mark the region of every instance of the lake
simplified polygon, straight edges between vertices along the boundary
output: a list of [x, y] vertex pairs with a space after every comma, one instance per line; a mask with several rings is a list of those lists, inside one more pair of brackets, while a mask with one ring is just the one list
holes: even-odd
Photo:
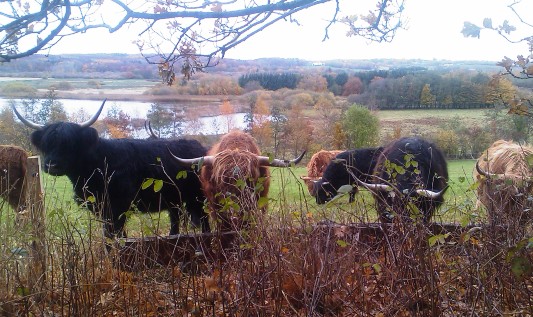
[[[201, 134], [206, 135], [223, 134], [234, 128], [243, 129], [246, 127], [245, 120], [245, 113], [236, 113], [229, 115], [215, 115], [211, 116], [195, 117], [192, 110], [186, 110], [194, 108], [194, 103], [177, 106], [175, 111], [182, 115], [185, 123], [182, 130], [186, 134]], [[101, 117], [105, 116], [110, 109], [115, 108], [119, 109], [128, 115], [133, 119], [146, 119], [148, 112], [151, 108], [152, 102], [122, 101], [107, 101]], [[62, 103], [65, 110], [70, 118], [76, 117], [81, 113], [89, 116], [96, 112], [102, 101], [93, 100], [57, 99]], [[148, 136], [144, 128], [134, 132], [134, 137], [143, 138]], [[9, 107], [9, 99], [0, 99], [0, 107]], [[84, 121], [81, 117], [79, 121]]]

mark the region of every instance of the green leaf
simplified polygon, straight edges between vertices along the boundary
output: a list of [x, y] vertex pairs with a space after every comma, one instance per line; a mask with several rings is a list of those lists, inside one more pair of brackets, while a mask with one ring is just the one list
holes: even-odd
[[338, 189], [338, 193], [340, 194], [344, 194], [349, 193], [353, 191], [353, 189], [352, 185], [343, 185]]
[[445, 243], [445, 239], [449, 236], [449, 233], [445, 234], [440, 234], [429, 237], [428, 240], [429, 246], [431, 247], [437, 244], [443, 244]]
[[187, 177], [187, 171], [183, 170], [181, 171], [179, 171], [176, 176], [176, 179], [186, 179]]
[[237, 179], [235, 185], [237, 187], [241, 190], [245, 190], [244, 189], [246, 186], [246, 182], [242, 179]]
[[153, 178], [147, 178], [142, 184], [141, 188], [144, 190], [151, 186], [153, 184], [154, 180]]
[[266, 197], [260, 197], [258, 200], [258, 206], [259, 208], [263, 208], [263, 207], [267, 206], [268, 202], [268, 198]]
[[87, 201], [91, 203], [95, 203], [96, 202], [96, 198], [93, 196], [88, 196], [87, 199]]
[[337, 245], [338, 245], [343, 248], [348, 246], [350, 244], [343, 240], [338, 240], [336, 241]]
[[379, 274], [381, 271], [381, 267], [379, 263], [375, 263], [377, 264], [373, 264], [372, 267], [373, 268], [375, 272]]
[[158, 192], [162, 189], [163, 185], [163, 181], [161, 180], [155, 180], [154, 183], [154, 192]]
[[527, 258], [521, 257], [514, 257], [511, 262], [511, 270], [515, 276], [520, 277], [524, 276], [525, 275], [530, 273], [532, 269], [531, 264]]
[[160, 157], [156, 157], [156, 161], [159, 162], [161, 162], [161, 158]]
[[26, 296], [30, 295], [30, 291], [28, 287], [18, 287], [16, 290], [17, 295], [22, 296]]

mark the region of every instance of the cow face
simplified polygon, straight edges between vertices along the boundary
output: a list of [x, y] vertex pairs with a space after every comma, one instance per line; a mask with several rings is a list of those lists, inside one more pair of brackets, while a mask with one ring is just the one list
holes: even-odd
[[43, 125], [32, 122], [21, 115], [13, 104], [12, 108], [15, 114], [21, 121], [25, 125], [35, 130], [31, 136], [31, 141], [44, 156], [43, 167], [45, 171], [53, 175], [58, 176], [69, 174], [76, 169], [77, 164], [83, 156], [89, 154], [92, 146], [99, 140], [97, 131], [90, 127], [98, 118], [104, 107], [106, 100], [104, 100], [97, 112], [88, 120], [80, 124], [61, 122], [47, 125]]
[[313, 187], [312, 195], [315, 196], [315, 197], [317, 204], [323, 204], [329, 201], [334, 198], [337, 194], [337, 189], [329, 182], [322, 179], [321, 179], [314, 182]]
[[94, 128], [81, 126], [73, 123], [60, 122], [44, 126], [42, 129], [34, 131], [31, 135], [31, 142], [43, 155], [43, 169], [48, 173], [55, 176], [59, 176], [67, 174], [76, 168], [78, 162], [90, 148], [98, 142], [98, 133]]

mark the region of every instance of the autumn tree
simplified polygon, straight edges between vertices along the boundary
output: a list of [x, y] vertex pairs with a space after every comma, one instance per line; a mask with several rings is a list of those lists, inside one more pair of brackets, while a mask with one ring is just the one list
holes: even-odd
[[273, 134], [272, 126], [270, 120], [270, 111], [269, 107], [267, 103], [260, 95], [256, 102], [255, 107], [253, 123], [252, 130], [252, 134], [255, 138], [260, 148], [266, 148], [272, 146], [272, 132]]
[[[16, 121], [11, 107], [5, 107], [0, 110], [0, 144], [13, 145], [20, 146], [29, 151], [32, 147], [30, 140], [30, 135], [33, 130], [27, 127], [23, 124]], [[24, 109], [18, 108], [19, 112], [24, 112]], [[14, 103], [14, 101], [10, 101], [10, 106]]]
[[226, 131], [230, 132], [233, 128], [234, 129], [236, 124], [234, 119], [233, 116], [235, 114], [235, 110], [233, 106], [228, 99], [224, 100], [220, 106], [220, 111], [221, 115], [223, 118], [223, 124], [225, 125]]
[[159, 65], [159, 74], [167, 84], [172, 84], [179, 73], [187, 78], [208, 66], [216, 65], [219, 59], [224, 57], [226, 52], [268, 27], [281, 21], [288, 21], [298, 24], [298, 20], [305, 11], [313, 7], [323, 7], [326, 15], [322, 16], [324, 28], [323, 38], [327, 40], [332, 24], [339, 23], [347, 27], [347, 36], [358, 36], [377, 42], [392, 41], [398, 28], [402, 28], [404, 3], [396, 0], [374, 0], [376, 5], [370, 12], [349, 12], [341, 17], [341, 12], [347, 11], [351, 1], [311, 0], [265, 0], [245, 2], [200, 0], [182, 1], [160, 1], [154, 0], [126, 2], [121, 0], [99, 1], [57, 1], [28, 0], [24, 2], [3, 2], [0, 6], [2, 21], [0, 28], [0, 61], [5, 62], [34, 54], [40, 51], [48, 51], [63, 38], [73, 34], [90, 32], [94, 29], [105, 29], [112, 33], [136, 23], [145, 25], [139, 32], [136, 44], [140, 52], [149, 63]]
[[324, 93], [319, 95], [313, 108], [317, 113], [319, 117], [317, 123], [321, 128], [315, 132], [315, 139], [321, 144], [323, 148], [330, 148], [334, 142], [334, 135], [332, 132], [334, 129], [335, 123], [339, 121], [339, 111], [336, 106], [335, 98], [332, 93]]
[[152, 127], [157, 134], [162, 137], [170, 137], [174, 138], [182, 135], [183, 131], [183, 126], [184, 116], [182, 112], [169, 106], [158, 103], [152, 103], [151, 107], [148, 111], [147, 115], [147, 119], [150, 120]]
[[326, 78], [318, 74], [306, 74], [299, 82], [297, 88], [316, 92], [323, 92], [327, 91], [328, 84]]
[[355, 94], [361, 94], [363, 90], [363, 83], [359, 77], [349, 77], [346, 82], [343, 86], [342, 94], [343, 96], [347, 96]]
[[298, 104], [305, 108], [311, 107], [315, 105], [315, 101], [313, 97], [310, 93], [306, 92], [302, 92], [291, 96], [288, 101], [288, 107], [290, 107], [295, 104]]
[[307, 149], [312, 140], [314, 129], [309, 118], [305, 117], [303, 111], [304, 107], [300, 104], [294, 104], [288, 112], [287, 115], [287, 120], [285, 126], [285, 130], [284, 134], [285, 138], [284, 142], [290, 155], [299, 155], [303, 150]]
[[493, 77], [488, 86], [485, 95], [485, 99], [487, 103], [492, 104], [499, 104], [506, 103], [513, 99], [517, 97], [517, 89], [510, 80], [504, 77], [498, 76]]
[[281, 109], [282, 109], [280, 105], [277, 102], [272, 105], [271, 114], [272, 139], [273, 145], [273, 149], [274, 149], [273, 153], [275, 157], [278, 156], [279, 148], [281, 144], [282, 140], [284, 136], [285, 127], [287, 120], [287, 116], [283, 113]]
[[133, 130], [130, 124], [131, 120], [130, 116], [123, 111], [116, 105], [112, 105], [108, 110], [106, 118], [103, 120], [106, 125], [110, 138], [125, 138], [130, 137]]
[[425, 84], [422, 89], [420, 96], [420, 105], [424, 108], [431, 108], [435, 107], [436, 103], [436, 97], [431, 91], [430, 85], [429, 84]]
[[54, 89], [50, 89], [45, 93], [45, 98], [40, 101], [40, 106], [36, 113], [37, 122], [48, 123], [62, 121], [67, 121], [67, 116], [62, 103], [58, 100], [57, 93]]

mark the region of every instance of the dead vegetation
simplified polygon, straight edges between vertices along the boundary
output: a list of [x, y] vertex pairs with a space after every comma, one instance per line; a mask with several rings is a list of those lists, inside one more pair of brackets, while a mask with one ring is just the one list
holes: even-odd
[[[93, 219], [86, 227], [68, 217], [68, 210], [57, 209], [47, 220], [47, 271], [41, 289], [35, 289], [27, 280], [32, 239], [27, 228], [16, 224], [11, 210], [3, 211], [0, 236], [0, 316], [533, 316], [532, 240], [531, 223], [489, 225], [479, 224], [456, 225], [453, 231], [450, 227], [428, 226], [415, 222], [397, 222], [387, 226], [366, 222], [354, 224], [338, 224], [323, 220], [340, 210], [328, 205], [318, 215], [306, 208], [306, 201], [273, 203], [267, 216], [235, 238], [233, 248], [213, 254], [196, 248], [188, 260], [166, 265], [156, 264], [145, 270], [120, 270], [120, 251], [125, 245], [119, 242], [111, 244], [101, 238], [100, 224]], [[216, 250], [217, 240], [216, 234], [208, 246]], [[505, 230], [505, 226], [518, 226], [525, 230]], [[365, 206], [356, 202], [352, 208]], [[368, 211], [358, 210], [362, 215]]]

